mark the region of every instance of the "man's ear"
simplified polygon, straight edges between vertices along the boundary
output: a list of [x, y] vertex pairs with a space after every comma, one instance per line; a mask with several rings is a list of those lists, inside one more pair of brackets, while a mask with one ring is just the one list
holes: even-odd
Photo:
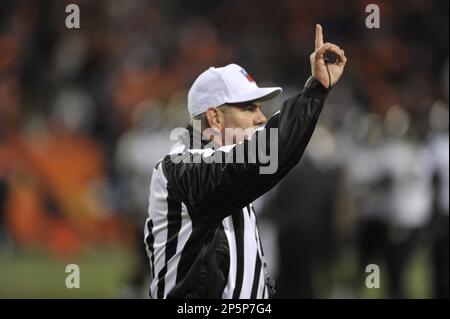
[[222, 113], [218, 109], [214, 107], [210, 107], [206, 112], [206, 119], [210, 127], [219, 131], [220, 131], [225, 127], [224, 124], [224, 118]]

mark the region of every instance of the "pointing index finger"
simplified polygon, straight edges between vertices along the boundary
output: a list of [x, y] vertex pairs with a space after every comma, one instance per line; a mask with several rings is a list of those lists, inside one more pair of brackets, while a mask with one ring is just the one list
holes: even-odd
[[323, 35], [322, 28], [320, 24], [316, 24], [315, 35], [315, 48], [316, 50], [322, 46], [323, 46]]

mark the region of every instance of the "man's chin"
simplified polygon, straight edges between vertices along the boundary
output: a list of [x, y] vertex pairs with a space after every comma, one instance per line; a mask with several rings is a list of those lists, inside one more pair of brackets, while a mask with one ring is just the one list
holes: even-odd
[[251, 137], [254, 133], [256, 129], [254, 128], [249, 128], [245, 129], [241, 128], [236, 128], [229, 130], [225, 130], [224, 135], [224, 145], [236, 144], [241, 142], [245, 140], [246, 139], [250, 139]]

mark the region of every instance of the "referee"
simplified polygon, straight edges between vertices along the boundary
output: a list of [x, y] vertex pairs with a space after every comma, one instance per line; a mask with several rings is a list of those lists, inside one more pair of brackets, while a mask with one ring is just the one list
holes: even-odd
[[[190, 124], [180, 142], [154, 168], [150, 188], [149, 206], [145, 229], [145, 244], [150, 261], [151, 281], [149, 292], [150, 298], [269, 298], [274, 292], [273, 282], [268, 277], [254, 209], [251, 203], [278, 183], [299, 161], [313, 132], [328, 92], [341, 76], [347, 60], [343, 50], [331, 43], [323, 43], [322, 27], [316, 24], [315, 37], [315, 50], [310, 57], [312, 75], [306, 83], [302, 91], [284, 102], [278, 112], [268, 119], [261, 112], [261, 102], [271, 99], [281, 92], [281, 88], [260, 88], [246, 71], [240, 66], [233, 64], [218, 68], [209, 68], [196, 79], [188, 94], [188, 109], [192, 119], [202, 123], [199, 131]], [[262, 174], [260, 169], [264, 165], [258, 156], [260, 151], [267, 154], [276, 149], [277, 168], [272, 174]], [[257, 151], [262, 139], [273, 140], [275, 135], [277, 148], [267, 146]], [[235, 129], [231, 142], [225, 138], [226, 130]], [[203, 136], [199, 143], [195, 143], [195, 136]], [[222, 161], [208, 161], [208, 158], [222, 159]], [[273, 135], [274, 128], [278, 134]]]

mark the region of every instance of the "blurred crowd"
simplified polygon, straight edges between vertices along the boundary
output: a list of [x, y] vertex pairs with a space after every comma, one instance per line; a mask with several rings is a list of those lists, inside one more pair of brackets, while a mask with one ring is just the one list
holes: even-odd
[[[151, 172], [154, 165], [171, 147], [170, 130], [188, 124], [187, 91], [197, 75], [210, 66], [220, 66], [233, 62], [244, 66], [260, 85], [276, 84], [284, 88], [283, 96], [265, 106], [266, 116], [275, 112], [281, 101], [300, 90], [310, 73], [309, 56], [313, 49], [315, 23], [323, 24], [325, 41], [336, 43], [345, 50], [349, 60], [345, 75], [330, 95], [318, 127], [300, 165], [276, 188], [260, 199], [258, 204], [263, 238], [280, 297], [353, 297], [363, 290], [366, 264], [379, 264], [386, 273], [387, 297], [408, 297], [406, 272], [417, 251], [426, 251], [432, 297], [449, 297], [449, 191], [448, 104], [449, 98], [448, 1], [416, 0], [412, 1], [304, 0], [135, 1], [107, 0], [50, 1], [2, 0], [0, 4], [0, 251], [32, 247], [44, 248], [59, 257], [73, 254], [93, 245], [128, 243], [136, 248], [136, 268], [129, 283], [130, 291], [140, 289], [149, 273], [142, 240]], [[378, 30], [365, 28], [366, 5], [373, 2], [380, 6], [381, 26]], [[75, 2], [80, 8], [80, 29], [67, 29], [65, 6]], [[336, 275], [334, 269], [338, 264], [350, 276]], [[353, 262], [345, 261], [349, 251], [356, 257]]]

